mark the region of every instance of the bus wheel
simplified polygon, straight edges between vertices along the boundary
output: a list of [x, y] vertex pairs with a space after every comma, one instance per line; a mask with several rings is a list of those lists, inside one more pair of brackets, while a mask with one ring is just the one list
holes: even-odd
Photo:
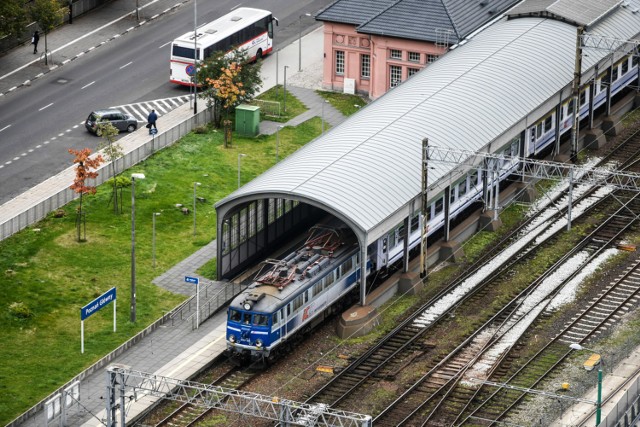
[[262, 61], [263, 55], [262, 49], [258, 49], [257, 53], [256, 54], [256, 62], [260, 61], [261, 59]]

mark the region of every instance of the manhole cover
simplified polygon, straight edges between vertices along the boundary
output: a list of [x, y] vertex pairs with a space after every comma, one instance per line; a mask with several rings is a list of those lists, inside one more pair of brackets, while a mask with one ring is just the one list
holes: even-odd
[[69, 80], [68, 79], [60, 78], [58, 80], [57, 78], [57, 83], [61, 84], [65, 84], [69, 82]]

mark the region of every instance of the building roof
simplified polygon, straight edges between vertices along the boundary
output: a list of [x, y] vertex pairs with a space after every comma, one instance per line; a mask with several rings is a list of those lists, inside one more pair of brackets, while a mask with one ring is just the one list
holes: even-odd
[[525, 0], [509, 11], [508, 16], [511, 17], [534, 16], [548, 17], [554, 19], [562, 20], [583, 26], [589, 26], [594, 24], [605, 17], [623, 3], [623, 0]]
[[[297, 200], [317, 206], [338, 217], [360, 233], [365, 233], [370, 243], [400, 222], [420, 200], [421, 184], [421, 147], [423, 138], [428, 138], [431, 145], [475, 151], [481, 150], [496, 151], [557, 105], [560, 90], [570, 88], [574, 67], [576, 28], [569, 23], [547, 18], [529, 17], [511, 20], [503, 19], [475, 35], [471, 39], [367, 106], [336, 127], [325, 133], [218, 203], [215, 207], [224, 210], [258, 198], [279, 197]], [[631, 8], [619, 8], [594, 27], [592, 32], [629, 40], [640, 32], [640, 14], [633, 13]], [[434, 163], [429, 172], [429, 197], [434, 198], [445, 184], [457, 180], [451, 165]], [[586, 73], [609, 52], [594, 49], [582, 62]], [[640, 0], [628, 0], [636, 7], [640, 6]]]
[[459, 42], [478, 28], [495, 18], [520, 0], [386, 0], [337, 0], [316, 15], [317, 20], [351, 24], [355, 25], [357, 32], [439, 43], [454, 44]]

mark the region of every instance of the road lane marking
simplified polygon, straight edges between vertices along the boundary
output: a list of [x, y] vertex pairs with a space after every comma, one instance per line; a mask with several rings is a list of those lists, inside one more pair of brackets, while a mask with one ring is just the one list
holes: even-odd
[[132, 64], [132, 62], [130, 62], [120, 67], [120, 69], [122, 69], [126, 67], [127, 67], [127, 66]]
[[0, 129], [0, 133], [1, 132], [9, 128], [10, 126], [11, 128], [11, 124], [4, 127], [5, 128]]
[[168, 42], [158, 47], [158, 49], [159, 49], [163, 48], [171, 43], [171, 41]]
[[94, 84], [95, 82], [96, 81], [91, 81], [93, 82], [89, 83], [81, 88], [82, 89], [84, 89]]
[[41, 111], [51, 106], [52, 105], [54, 104], [52, 103], [49, 104], [39, 109], [39, 111]]

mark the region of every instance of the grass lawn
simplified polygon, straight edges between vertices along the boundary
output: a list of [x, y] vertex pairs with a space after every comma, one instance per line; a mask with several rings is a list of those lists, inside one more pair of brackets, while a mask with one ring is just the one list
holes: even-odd
[[[125, 173], [143, 172], [147, 179], [136, 181], [136, 249], [137, 323], [129, 323], [129, 305], [131, 254], [131, 199], [130, 186], [123, 191], [123, 212], [116, 216], [110, 203], [111, 188], [105, 185], [99, 187], [96, 195], [84, 197], [83, 207], [87, 213], [87, 242], [80, 243], [76, 240], [75, 217], [77, 201], [62, 208], [66, 215], [57, 219], [52, 215], [0, 243], [0, 342], [0, 424], [6, 424], [175, 306], [186, 297], [157, 288], [151, 281], [160, 274], [215, 238], [216, 214], [212, 204], [237, 189], [238, 153], [246, 154], [242, 161], [241, 179], [244, 184], [275, 164], [275, 135], [245, 138], [234, 135], [232, 148], [222, 148], [222, 132], [212, 131], [205, 133], [191, 133], [173, 146], [163, 150]], [[321, 133], [321, 120], [315, 118], [294, 128], [286, 127], [280, 131], [279, 156], [284, 158]], [[85, 320], [85, 354], [80, 353], [80, 308], [113, 287], [117, 287], [117, 333], [112, 332], [112, 305]], [[194, 182], [201, 182], [196, 194], [207, 199], [197, 207], [197, 235], [193, 236], [193, 217], [182, 213], [175, 205], [180, 204], [192, 209]], [[162, 214], [156, 218], [156, 269], [152, 267], [151, 249], [152, 215], [155, 211]]]

